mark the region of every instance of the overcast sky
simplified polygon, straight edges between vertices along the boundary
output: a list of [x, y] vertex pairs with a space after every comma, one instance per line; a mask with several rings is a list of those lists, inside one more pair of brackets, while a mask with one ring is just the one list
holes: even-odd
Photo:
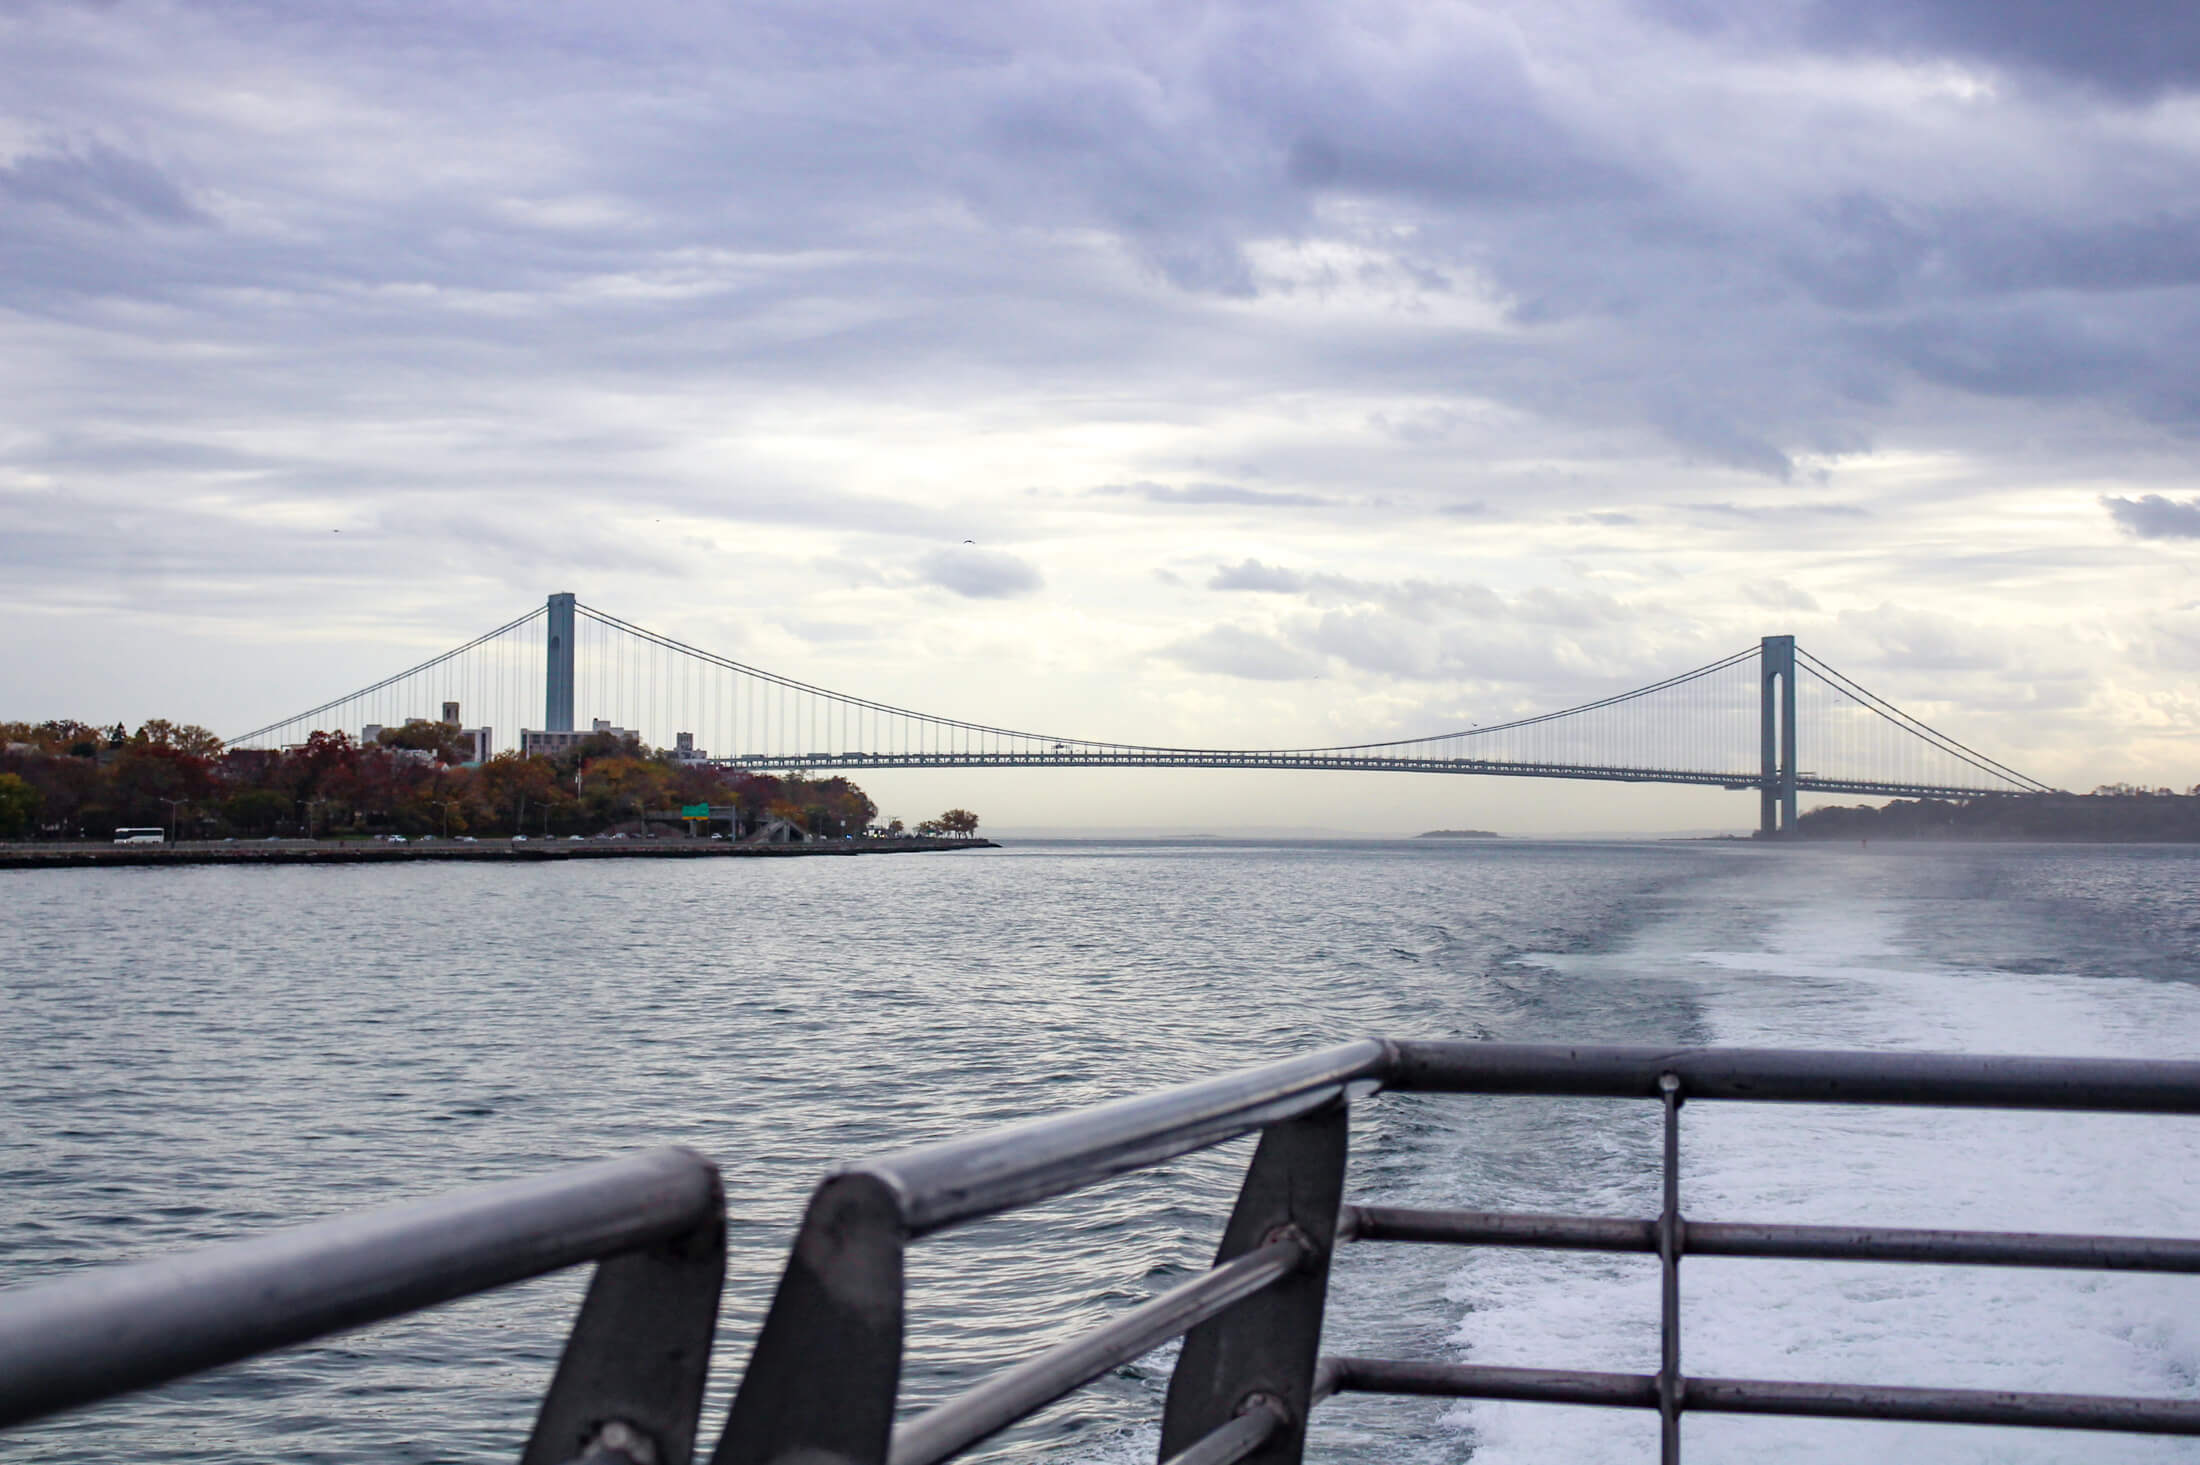
[[[1099, 738], [1257, 747], [1429, 733], [1623, 690], [1785, 631], [1874, 690], [2051, 783], [2200, 783], [2200, 7], [2183, 0], [1536, 0], [1532, 3], [774, 4], [14, 2], [0, 9], [0, 603], [0, 716], [185, 717], [233, 734], [398, 670], [565, 590], [634, 621], [808, 681], [957, 716]], [[995, 823], [1565, 829], [1748, 826], [1752, 796], [1371, 775], [1170, 777], [1129, 772], [867, 779], [894, 813], [965, 801]]]

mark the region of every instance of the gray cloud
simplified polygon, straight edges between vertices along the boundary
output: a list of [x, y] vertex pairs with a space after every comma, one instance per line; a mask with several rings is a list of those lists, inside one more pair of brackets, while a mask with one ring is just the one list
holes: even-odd
[[1321, 675], [1321, 658], [1258, 631], [1231, 625], [1217, 625], [1165, 648], [1162, 655], [1194, 671], [1265, 681], [1283, 681], [1307, 679]]
[[1456, 619], [1479, 621], [1508, 620], [1557, 625], [1581, 625], [1625, 614], [1623, 608], [1606, 596], [1536, 587], [1508, 600], [1482, 585], [1420, 580], [1379, 581], [1326, 573], [1305, 572], [1249, 558], [1234, 566], [1220, 567], [1207, 583], [1209, 589], [1299, 595], [1315, 606], [1372, 607], [1401, 622], [1427, 624]]
[[1943, 672], [1991, 672], [2006, 670], [2012, 663], [2011, 638], [1938, 614], [1882, 605], [1871, 611], [1847, 612], [1838, 618], [1844, 629], [1870, 637], [1883, 657], [1907, 667]]
[[1103, 486], [1092, 492], [1108, 496], [1131, 496], [1148, 503], [1171, 505], [1219, 505], [1285, 507], [1313, 507], [1325, 505], [1326, 501], [1316, 496], [1298, 493], [1251, 489], [1223, 483], [1200, 483], [1178, 486], [1144, 481], [1135, 483]]
[[1297, 593], [1307, 588], [1309, 579], [1302, 573], [1279, 567], [1268, 566], [1255, 559], [1248, 558], [1238, 565], [1220, 568], [1207, 582], [1210, 589]]
[[[1244, 677], [1277, 680], [1311, 677], [1327, 670], [1396, 686], [1431, 685], [1472, 692], [1473, 720], [1489, 721], [1553, 710], [1621, 689], [1604, 669], [1617, 664], [1652, 666], [1662, 675], [1739, 648], [1642, 636], [1639, 616], [1629, 607], [1590, 599], [1558, 604], [1530, 596], [1489, 618], [1429, 620], [1369, 605], [1331, 609], [1290, 620], [1270, 633], [1225, 625], [1169, 649], [1168, 656], [1194, 669]], [[1439, 727], [1399, 725], [1413, 733], [1432, 733]]]
[[[2082, 98], [2026, 94], [1938, 104], [1932, 128], [1858, 100], [1790, 113], [1723, 69], [1867, 54], [1975, 56], [2084, 74], [2128, 93], [2189, 76], [2195, 19], [2169, 0], [2087, 6], [1874, 3], [1805, 6], [1791, 26], [1695, 0], [1679, 29], [1591, 0], [1596, 44], [1492, 9], [1421, 18], [1411, 48], [1370, 41], [1413, 13], [1400, 4], [1220, 6], [1197, 33], [1135, 6], [1104, 28], [1079, 11], [1022, 4], [978, 20], [823, 19], [780, 5], [703, 17], [644, 1], [616, 28], [572, 14], [551, 24], [395, 2], [373, 20], [250, 6], [119, 12], [102, 41], [67, 24], [68, 6], [31, 6], [16, 35], [22, 113], [75, 129], [5, 165], [8, 197], [38, 203], [0, 244], [0, 286], [18, 306], [73, 315], [120, 296], [162, 299], [208, 345], [260, 350], [231, 392], [246, 409], [315, 384], [310, 366], [327, 347], [465, 385], [551, 357], [563, 371], [638, 388], [703, 373], [767, 390], [810, 376], [893, 388], [952, 380], [1205, 382], [1263, 392], [1310, 381], [1425, 399], [1370, 419], [1409, 449], [1458, 439], [1461, 399], [1486, 398], [1550, 420], [1649, 434], [1702, 461], [1781, 478], [1802, 453], [1854, 450], [1893, 427], [1906, 381], [1989, 398], [2093, 402], [2183, 430], [2200, 430], [2200, 366], [2194, 212], [2162, 206], [2200, 186], [2190, 155], [2133, 134]], [[1501, 338], [1427, 330], [1384, 341], [1360, 329], [1232, 344], [1180, 300], [1111, 290], [1066, 237], [1112, 240], [1182, 295], [1257, 298], [1392, 281], [1400, 320], [1488, 286], [1520, 330]], [[329, 105], [300, 112], [279, 143], [185, 95], [263, 74], [304, 77]], [[1759, 173], [1749, 134], [1760, 122], [1769, 136], [1838, 128], [1857, 162]], [[1321, 508], [1321, 494], [1198, 482], [1124, 486], [1147, 503]], [[1358, 259], [1310, 284], [1266, 269], [1256, 245], [1342, 245]], [[600, 105], [607, 67], [646, 76], [663, 105]], [[164, 140], [157, 165], [97, 131], [115, 115]], [[149, 255], [128, 223], [218, 219]], [[2032, 161], [2079, 182], [2057, 194], [2024, 185]], [[521, 127], [500, 99], [512, 92], [589, 104], [528, 106]], [[2072, 308], [2069, 295], [2154, 297]]]
[[916, 563], [920, 580], [968, 598], [981, 599], [1011, 598], [1038, 590], [1044, 582], [1035, 566], [1009, 553], [966, 547], [959, 547], [929, 552]]
[[[1287, 616], [1269, 631], [1224, 625], [1168, 649], [1166, 656], [1196, 670], [1273, 680], [1308, 677], [1325, 667], [1394, 683], [1440, 683], [1487, 688], [1513, 683], [1512, 700], [1481, 708], [1492, 716], [1553, 709], [1571, 698], [1613, 691], [1588, 668], [1639, 658], [1643, 607], [1590, 591], [1535, 586], [1509, 598], [1482, 586], [1414, 580], [1386, 582], [1298, 571], [1249, 559], [1216, 571], [1209, 588], [1301, 596], [1310, 610]], [[1656, 663], [1665, 672], [1703, 658], [1701, 645], [1665, 646]]]
[[1902, 56], [1966, 58], [2097, 86], [2118, 94], [2141, 97], [2200, 86], [2200, 11], [2180, 0], [2121, 0], [2117, 3], [2075, 7], [2046, 0], [1814, 0], [1803, 11], [1808, 36], [1840, 45]]
[[1759, 505], [1746, 505], [1726, 502], [1684, 504], [1689, 511], [1721, 518], [1760, 522], [1790, 522], [1813, 519], [1860, 519], [1870, 517], [1870, 511], [1861, 505], [1832, 503], [1806, 503]]
[[208, 221], [179, 185], [154, 165], [95, 139], [74, 145], [54, 147], [20, 156], [14, 163], [0, 167], [0, 195], [19, 205], [51, 204], [94, 223], [117, 223], [131, 220], [164, 224], [200, 224]]
[[1741, 588], [1750, 601], [1760, 606], [1780, 610], [1792, 610], [1816, 613], [1820, 608], [1819, 602], [1806, 591], [1784, 581], [1758, 581], [1744, 584]]
[[2101, 501], [2119, 527], [2139, 539], [2200, 538], [2200, 497], [2177, 501], [2158, 494], [2149, 494], [2134, 498], [2103, 496]]

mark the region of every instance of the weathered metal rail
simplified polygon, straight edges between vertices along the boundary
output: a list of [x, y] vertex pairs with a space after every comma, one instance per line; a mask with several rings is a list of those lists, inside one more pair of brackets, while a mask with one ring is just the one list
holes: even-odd
[[554, 1465], [589, 1454], [609, 1465], [665, 1465], [690, 1453], [716, 1321], [725, 1257], [724, 1205], [717, 1169], [691, 1150], [662, 1149], [422, 1202], [358, 1214], [145, 1263], [82, 1271], [48, 1283], [0, 1293], [0, 1428], [593, 1260], [600, 1260], [521, 1458], [524, 1465]]
[[[1185, 1339], [1164, 1403], [1159, 1454], [1165, 1465], [1297, 1465], [1313, 1407], [1340, 1394], [1376, 1392], [1636, 1408], [1660, 1414], [1663, 1461], [1677, 1462], [1687, 1413], [1753, 1413], [2200, 1435], [2200, 1400], [1695, 1377], [1681, 1372], [1680, 1265], [1688, 1255], [2200, 1273], [2200, 1240], [1694, 1221], [1680, 1211], [1680, 1117], [1685, 1102], [1825, 1103], [2171, 1114], [2200, 1114], [2200, 1063], [1895, 1054], [1362, 1041], [1146, 1096], [859, 1163], [829, 1175], [813, 1196], [712, 1458], [714, 1465], [936, 1465], [1167, 1340]], [[587, 1259], [604, 1257], [526, 1450], [523, 1465], [569, 1460], [688, 1465], [723, 1265], [722, 1209], [711, 1167], [686, 1151], [661, 1152], [139, 1266], [96, 1271], [0, 1295], [0, 1425], [20, 1421]], [[1210, 1270], [1080, 1337], [1012, 1365], [958, 1397], [897, 1424], [905, 1327], [904, 1253], [925, 1236], [1256, 1132], [1260, 1138]], [[1661, 1259], [1661, 1367], [1650, 1375], [1318, 1356], [1330, 1260], [1338, 1244], [1382, 1242], [1652, 1253]], [[1663, 1109], [1661, 1214], [1642, 1219], [1413, 1210], [1344, 1203], [1348, 1106], [1380, 1090], [1647, 1100]]]

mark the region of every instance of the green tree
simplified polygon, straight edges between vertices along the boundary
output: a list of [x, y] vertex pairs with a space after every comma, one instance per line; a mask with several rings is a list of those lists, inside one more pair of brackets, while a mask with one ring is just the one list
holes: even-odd
[[165, 719], [153, 719], [142, 725], [132, 740], [134, 745], [171, 749], [191, 757], [203, 759], [218, 756], [223, 746], [220, 738], [204, 727], [193, 724], [177, 725]]
[[42, 802], [40, 791], [23, 778], [13, 773], [0, 773], [0, 838], [21, 838], [36, 832], [37, 818]]
[[277, 827], [295, 817], [295, 805], [287, 795], [271, 789], [260, 788], [242, 790], [223, 801], [220, 807], [223, 818], [240, 832], [253, 835], [265, 835], [275, 831]]
[[378, 735], [378, 743], [386, 747], [433, 753], [442, 763], [455, 765], [466, 761], [467, 751], [461, 744], [459, 727], [455, 724], [412, 717], [401, 727], [384, 728]]

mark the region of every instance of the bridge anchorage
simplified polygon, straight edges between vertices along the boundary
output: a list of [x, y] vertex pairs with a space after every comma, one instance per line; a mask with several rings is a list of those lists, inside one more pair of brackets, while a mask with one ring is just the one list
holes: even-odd
[[1417, 772], [1687, 785], [1760, 792], [1760, 833], [1774, 836], [1795, 828], [1799, 794], [1969, 798], [2052, 792], [2047, 786], [1947, 736], [1865, 689], [1782, 635], [1652, 684], [1558, 711], [1416, 738], [1318, 747], [1235, 749], [1151, 745], [1031, 732], [924, 713], [811, 685], [682, 643], [559, 593], [539, 607], [435, 658], [369, 686], [231, 739], [231, 747], [281, 747], [320, 731], [362, 734], [415, 719], [476, 722], [467, 730], [478, 753], [559, 751], [599, 732], [632, 733], [682, 759], [766, 771], [820, 775], [916, 767], [1150, 767]]

